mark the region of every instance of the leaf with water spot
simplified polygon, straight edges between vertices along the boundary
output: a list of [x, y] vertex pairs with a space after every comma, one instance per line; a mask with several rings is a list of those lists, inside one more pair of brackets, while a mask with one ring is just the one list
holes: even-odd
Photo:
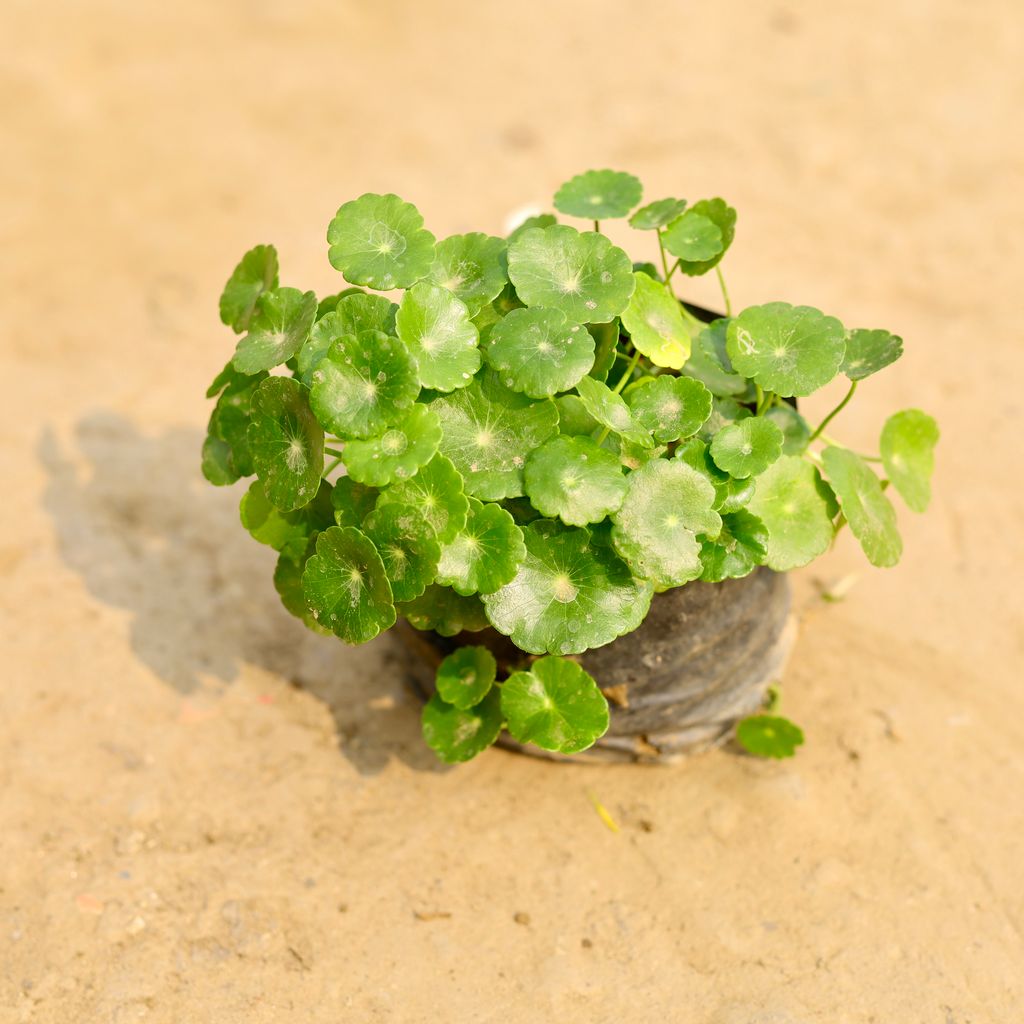
[[903, 343], [901, 338], [885, 330], [854, 329], [847, 332], [845, 356], [840, 370], [852, 381], [860, 381], [892, 364], [903, 354]]
[[428, 278], [431, 283], [444, 287], [464, 303], [472, 316], [499, 296], [507, 282], [507, 244], [504, 239], [477, 232], [465, 234], [453, 235], [437, 243], [434, 263]]
[[718, 467], [711, 458], [708, 444], [699, 438], [695, 437], [687, 440], [676, 448], [674, 457], [686, 463], [706, 477], [715, 489], [716, 495], [713, 509], [723, 515], [744, 507], [753, 495], [755, 488], [754, 479], [735, 479]]
[[674, 256], [689, 263], [696, 263], [712, 259], [723, 251], [723, 238], [721, 229], [714, 221], [691, 207], [678, 216], [667, 225], [662, 236], [665, 249]]
[[358, 483], [348, 476], [342, 476], [337, 479], [331, 493], [331, 499], [335, 523], [340, 526], [351, 526], [360, 527], [366, 517], [375, 507], [379, 493], [376, 489]]
[[484, 350], [485, 359], [495, 370], [506, 386], [534, 398], [543, 398], [571, 389], [593, 367], [595, 351], [594, 339], [585, 327], [571, 321], [560, 310], [532, 307], [513, 310], [495, 324], [489, 332]]
[[431, 584], [420, 597], [399, 606], [398, 611], [415, 628], [422, 631], [433, 631], [444, 637], [455, 636], [462, 632], [476, 632], [487, 628], [489, 624], [480, 598], [475, 595], [459, 595], [449, 587]]
[[299, 509], [284, 512], [276, 508], [267, 498], [261, 480], [254, 480], [240, 502], [240, 519], [243, 525], [257, 541], [296, 558], [305, 550], [310, 536], [334, 524], [332, 500], [332, 484], [322, 480], [316, 495], [311, 502]]
[[653, 448], [655, 443], [649, 432], [641, 426], [633, 416], [624, 400], [604, 384], [589, 377], [585, 377], [577, 383], [577, 391], [587, 413], [601, 425], [617, 435], [645, 448]]
[[739, 397], [754, 389], [746, 378], [734, 372], [726, 350], [726, 338], [729, 318], [720, 318], [707, 325], [694, 340], [689, 358], [681, 372], [700, 381], [717, 397]]
[[423, 227], [423, 219], [416, 207], [393, 194], [381, 195], [369, 193], [342, 205], [328, 227], [329, 261], [351, 284], [368, 286], [381, 291], [410, 287], [429, 273], [435, 258], [435, 240], [433, 235]]
[[902, 553], [902, 542], [899, 534], [895, 510], [883, 491], [878, 477], [861, 457], [849, 449], [831, 446], [822, 451], [824, 471], [853, 533], [871, 564], [880, 567], [890, 567], [898, 562]]
[[710, 446], [711, 456], [718, 467], [739, 480], [760, 474], [782, 454], [784, 436], [777, 424], [762, 416], [751, 416], [725, 426], [714, 436]]
[[690, 355], [691, 339], [678, 302], [665, 286], [642, 273], [634, 272], [635, 289], [629, 303], [621, 315], [622, 324], [629, 333], [633, 346], [657, 366], [680, 369]]
[[419, 387], [413, 363], [405, 347], [396, 339], [378, 331], [367, 330], [355, 335], [347, 335], [335, 341], [312, 374], [310, 403], [317, 418], [326, 429], [342, 438], [366, 438], [378, 435], [404, 416], [417, 397]]
[[781, 759], [793, 756], [797, 747], [804, 743], [804, 734], [799, 727], [787, 719], [779, 716], [761, 714], [746, 718], [737, 725], [737, 741], [748, 753], [759, 757]]
[[357, 481], [370, 486], [381, 487], [412, 476], [431, 459], [437, 450], [441, 437], [441, 425], [436, 413], [430, 406], [415, 404], [403, 417], [378, 436], [363, 440], [353, 440], [346, 443], [343, 454], [343, 459], [348, 475]]
[[524, 476], [526, 492], [534, 508], [549, 518], [559, 517], [567, 525], [580, 526], [599, 521], [619, 508], [626, 491], [626, 480], [617, 457], [599, 446], [588, 437], [559, 436], [550, 440], [532, 452], [527, 459]]
[[442, 429], [441, 452], [450, 459], [466, 481], [466, 493], [484, 500], [497, 500], [523, 494], [522, 470], [527, 454], [557, 432], [557, 411], [551, 399], [535, 401], [507, 388], [490, 374], [475, 378], [468, 387], [435, 400], [431, 406], [440, 419]]
[[645, 205], [632, 214], [629, 220], [629, 225], [639, 230], [653, 230], [663, 227], [678, 217], [686, 208], [686, 199], [664, 198]]
[[443, 545], [451, 541], [466, 524], [469, 506], [465, 492], [463, 479], [450, 460], [441, 454], [435, 454], [427, 464], [421, 467], [413, 477], [398, 481], [382, 491], [378, 500], [378, 506], [393, 503], [410, 505], [418, 509], [425, 522], [429, 525], [439, 543]]
[[920, 410], [908, 409], [894, 414], [884, 424], [880, 441], [880, 452], [886, 472], [892, 484], [911, 510], [920, 513], [926, 511], [931, 499], [931, 478], [934, 467], [934, 449], [939, 439], [939, 430], [934, 419]]
[[318, 535], [314, 555], [308, 559], [302, 575], [303, 593], [315, 620], [350, 645], [365, 643], [396, 622], [392, 591], [383, 562], [375, 546], [363, 532], [353, 527], [333, 526]]
[[715, 198], [697, 201], [689, 208], [692, 212], [711, 221], [721, 232], [721, 249], [714, 255], [706, 259], [695, 259], [691, 257], [685, 257], [680, 260], [680, 271], [690, 276], [699, 276], [713, 269], [722, 259], [734, 240], [737, 215], [736, 210], [728, 205], [722, 198]]
[[442, 550], [435, 581], [452, 588], [461, 595], [492, 593], [513, 579], [525, 552], [522, 532], [509, 512], [497, 505], [470, 498], [466, 524]]
[[419, 596], [433, 580], [440, 556], [440, 546], [434, 538], [432, 531], [416, 508], [395, 503], [383, 505], [370, 513], [363, 522], [362, 530], [374, 544], [384, 565], [395, 602], [409, 601]]
[[700, 548], [696, 534], [716, 535], [721, 527], [721, 516], [714, 511], [715, 489], [705, 477], [683, 461], [658, 459], [648, 463], [629, 475], [627, 492], [621, 507], [613, 516], [612, 540], [616, 550], [628, 563], [637, 577], [650, 580], [659, 591], [681, 585], [698, 577], [701, 573]]
[[252, 396], [246, 437], [255, 470], [264, 486], [266, 497], [280, 510], [287, 511], [305, 506], [315, 496], [319, 487], [324, 464], [323, 451], [325, 434], [310, 409], [308, 389], [292, 378], [274, 376], [263, 380]]
[[309, 384], [312, 374], [327, 353], [334, 342], [346, 336], [355, 336], [364, 330], [379, 331], [389, 336], [394, 336], [397, 305], [383, 296], [357, 292], [339, 298], [333, 310], [322, 315], [312, 327], [309, 337], [300, 349], [296, 358], [298, 375], [304, 383]]
[[593, 220], [625, 217], [642, 199], [642, 185], [638, 178], [628, 173], [606, 169], [588, 171], [574, 177], [560, 187], [554, 198], [555, 208], [564, 214]]
[[295, 355], [308, 337], [315, 318], [317, 305], [315, 294], [311, 291], [304, 293], [295, 288], [281, 287], [261, 294], [256, 301], [255, 310], [248, 323], [248, 332], [238, 342], [232, 361], [234, 368], [243, 373], [252, 374], [271, 369], [285, 362]]
[[727, 331], [727, 349], [730, 360], [737, 371], [753, 379], [765, 389], [783, 396], [806, 396], [827, 384], [837, 373], [843, 361], [846, 347], [845, 330], [840, 321], [808, 306], [793, 306], [783, 301], [747, 308], [729, 323]]
[[635, 420], [644, 428], [651, 432], [657, 441], [665, 443], [688, 437], [696, 433], [712, 413], [712, 396], [709, 390], [697, 380], [689, 377], [677, 377], [665, 374], [654, 378], [645, 378], [637, 385], [626, 390], [625, 399]]
[[592, 232], [581, 233], [569, 226], [558, 225], [547, 228], [532, 228], [509, 243], [509, 275], [519, 297], [527, 305], [558, 309], [576, 323], [601, 323], [610, 321], [626, 307], [635, 286], [631, 261], [625, 252], [611, 243], [605, 236]]
[[648, 583], [633, 579], [628, 567], [608, 548], [592, 546], [590, 532], [585, 528], [570, 528], [549, 520], [539, 520], [524, 528], [526, 553], [514, 579], [494, 593], [483, 597], [490, 623], [523, 650], [532, 653], [574, 654], [602, 645], [636, 628], [646, 615], [653, 590]]
[[828, 549], [834, 536], [833, 520], [839, 510], [830, 489], [814, 466], [801, 457], [783, 455], [756, 479], [756, 490], [746, 508], [763, 522], [768, 531], [767, 559], [765, 565], [781, 573], [806, 565]]
[[441, 761], [450, 765], [467, 761], [481, 753], [495, 742], [501, 730], [503, 722], [499, 691], [493, 690], [485, 696], [479, 704], [469, 709], [462, 709], [446, 702], [437, 694], [433, 695], [422, 710], [422, 731], [424, 739]]
[[220, 297], [219, 304], [220, 320], [238, 333], [246, 330], [253, 315], [259, 297], [265, 292], [278, 287], [278, 255], [273, 245], [257, 245], [245, 253], [228, 280]]
[[497, 665], [494, 656], [487, 647], [477, 645], [460, 647], [444, 659], [438, 667], [435, 680], [436, 690], [441, 699], [457, 708], [470, 709], [479, 703], [491, 689], [496, 679]]
[[560, 657], [543, 657], [534, 662], [528, 671], [513, 672], [500, 688], [501, 706], [511, 736], [521, 743], [532, 743], [543, 749], [568, 754], [580, 752], [592, 746], [608, 729], [610, 722], [608, 703], [594, 679], [576, 662]]
[[450, 291], [439, 285], [422, 282], [405, 293], [396, 318], [397, 333], [414, 357], [422, 386], [446, 392], [466, 386], [481, 365], [481, 355], [478, 347], [479, 335], [465, 304]]
[[702, 568], [700, 579], [706, 582], [719, 582], [723, 580], [744, 577], [764, 562], [767, 556], [768, 532], [762, 521], [745, 509], [722, 515], [722, 528], [716, 537], [702, 539], [700, 557]]
[[783, 433], [783, 442], [782, 453], [788, 455], [798, 455], [805, 451], [808, 445], [811, 433], [811, 428], [803, 416], [791, 405], [787, 403], [782, 403], [772, 407], [763, 414], [765, 418], [775, 423]]

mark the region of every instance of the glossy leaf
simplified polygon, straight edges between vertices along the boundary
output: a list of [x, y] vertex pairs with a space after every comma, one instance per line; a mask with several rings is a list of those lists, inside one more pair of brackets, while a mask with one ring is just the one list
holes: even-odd
[[630, 226], [640, 230], [651, 230], [663, 227], [679, 216], [686, 208], [686, 200], [671, 198], [666, 198], [649, 203], [637, 210], [629, 219]]
[[353, 440], [346, 443], [343, 454], [343, 459], [349, 476], [361, 483], [375, 487], [381, 487], [412, 476], [434, 456], [441, 438], [441, 427], [437, 414], [431, 407], [416, 404], [401, 418], [380, 435], [363, 440]]
[[554, 196], [555, 209], [565, 214], [588, 219], [624, 218], [642, 199], [642, 183], [634, 176], [624, 172], [609, 170], [591, 170], [576, 176], [561, 186]]
[[490, 693], [477, 705], [470, 709], [462, 709], [443, 701], [437, 693], [431, 698], [422, 711], [422, 729], [424, 740], [442, 761], [449, 764], [455, 764], [467, 761], [478, 755], [494, 743], [500, 733], [503, 722], [499, 693], [496, 689]]
[[219, 301], [220, 320], [238, 333], [246, 330], [256, 307], [257, 301], [262, 293], [278, 288], [278, 255], [273, 245], [257, 245], [245, 253], [227, 281]]
[[462, 646], [442, 660], [437, 670], [435, 683], [437, 692], [441, 699], [457, 708], [470, 709], [480, 703], [495, 684], [497, 668], [494, 656], [486, 646]]
[[749, 753], [755, 756], [768, 758], [781, 759], [793, 756], [797, 748], [804, 743], [804, 734], [798, 726], [783, 717], [764, 714], [749, 717], [740, 722], [737, 728], [737, 741]]
[[301, 509], [285, 512], [280, 511], [267, 499], [262, 481], [254, 480], [240, 502], [240, 519], [242, 524], [257, 541], [278, 551], [287, 553], [293, 558], [299, 557], [305, 550], [311, 535], [334, 524], [332, 501], [332, 485], [323, 480], [314, 499]]
[[432, 584], [419, 598], [399, 606], [399, 613], [405, 617], [414, 628], [425, 631], [431, 630], [445, 637], [455, 636], [464, 631], [476, 632], [487, 628], [489, 624], [480, 597], [459, 595], [449, 587]]
[[716, 223], [693, 208], [689, 208], [669, 223], [663, 233], [664, 248], [673, 255], [690, 263], [710, 260], [722, 252], [724, 248], [722, 232]]
[[481, 354], [478, 347], [479, 335], [465, 304], [450, 291], [439, 285], [422, 282], [405, 293], [396, 317], [396, 331], [415, 359], [420, 382], [426, 387], [446, 392], [466, 386], [481, 365]]
[[393, 503], [407, 505], [417, 508], [425, 521], [430, 527], [439, 543], [443, 545], [451, 541], [466, 524], [469, 506], [462, 478], [449, 459], [438, 453], [412, 477], [405, 480], [398, 481], [382, 491], [378, 500], [378, 506]]
[[739, 480], [760, 474], [781, 455], [784, 439], [782, 431], [776, 423], [762, 416], [752, 416], [724, 426], [714, 437], [710, 446], [710, 454], [718, 467]]
[[706, 538], [702, 541], [700, 556], [702, 571], [699, 578], [706, 582], [719, 582], [726, 579], [742, 578], [764, 563], [767, 557], [768, 531], [762, 521], [746, 510], [740, 510], [722, 516], [722, 529], [715, 538]]
[[308, 560], [315, 552], [316, 534], [308, 539], [302, 551], [297, 554], [287, 550], [280, 553], [275, 568], [273, 579], [274, 586], [286, 610], [292, 615], [300, 619], [309, 629], [320, 634], [331, 635], [331, 631], [318, 623], [307, 603], [302, 584], [302, 574]]
[[354, 526], [360, 528], [365, 518], [373, 509], [377, 501], [379, 492], [375, 489], [356, 482], [347, 475], [336, 479], [331, 495], [335, 523], [340, 526]]
[[293, 288], [278, 288], [262, 293], [256, 301], [255, 310], [248, 322], [248, 332], [239, 341], [231, 364], [241, 373], [252, 374], [271, 369], [285, 362], [297, 353], [308, 337], [316, 315], [317, 302], [314, 292], [303, 292]]
[[559, 436], [548, 441], [530, 454], [525, 465], [525, 489], [533, 506], [545, 516], [558, 517], [567, 525], [580, 526], [599, 521], [620, 507], [626, 491], [626, 480], [617, 458], [587, 437]]
[[629, 303], [621, 315], [622, 324], [629, 333], [633, 346], [657, 366], [680, 369], [690, 355], [691, 339], [677, 301], [665, 286], [642, 273], [634, 272], [635, 289]]
[[730, 207], [721, 197], [697, 201], [690, 209], [694, 213], [711, 221], [719, 229], [721, 236], [721, 250], [711, 257], [706, 259], [681, 258], [679, 270], [690, 276], [697, 276], [708, 272], [720, 262], [731, 245], [734, 238], [737, 217], [736, 210]]
[[696, 433], [712, 414], [712, 394], [701, 382], [689, 377], [678, 377], [665, 374], [652, 379], [648, 378], [639, 386], [627, 390], [625, 399], [635, 420], [659, 442], [665, 443], [688, 437]]
[[415, 507], [395, 503], [382, 505], [369, 514], [364, 521], [362, 528], [377, 550], [384, 565], [395, 602], [410, 601], [419, 596], [434, 579], [440, 556], [440, 546], [434, 538], [432, 530]]
[[848, 332], [846, 340], [846, 353], [840, 370], [852, 381], [859, 381], [883, 369], [899, 359], [903, 351], [903, 343], [901, 338], [885, 330], [854, 329]]
[[251, 420], [251, 402], [256, 390], [267, 375], [262, 373], [251, 376], [238, 374], [229, 365], [213, 384], [222, 389], [208, 424], [208, 435], [203, 446], [203, 472], [208, 480], [218, 486], [229, 485], [242, 477], [251, 475], [255, 472], [248, 440], [248, 427]]
[[589, 377], [585, 377], [577, 384], [577, 390], [586, 412], [601, 425], [617, 435], [643, 447], [650, 448], [654, 447], [654, 441], [649, 432], [636, 421], [622, 397], [603, 384]]
[[335, 341], [347, 336], [357, 336], [361, 331], [368, 330], [378, 331], [390, 336], [395, 336], [395, 316], [398, 306], [383, 296], [358, 292], [341, 296], [332, 310], [321, 315], [312, 328], [309, 337], [297, 354], [297, 369], [301, 380], [309, 385], [311, 375]]
[[713, 509], [723, 515], [744, 507], [753, 495], [755, 490], [755, 481], [751, 478], [741, 480], [732, 477], [717, 466], [711, 457], [708, 444], [699, 438], [693, 437], [676, 447], [675, 457], [689, 465], [707, 478], [714, 488], [716, 493]]
[[436, 574], [437, 583], [451, 587], [461, 595], [491, 593], [512, 580], [525, 554], [525, 549], [522, 532], [509, 512], [495, 504], [484, 504], [471, 497], [466, 524], [442, 550]]
[[507, 242], [503, 239], [474, 231], [474, 233], [453, 235], [437, 243], [434, 264], [427, 279], [432, 283], [444, 287], [464, 303], [472, 316], [497, 298], [507, 283]]
[[931, 497], [931, 478], [934, 467], [934, 449], [939, 439], [939, 430], [934, 419], [920, 410], [908, 409], [895, 414], [886, 421], [881, 434], [880, 451], [886, 472], [894, 487], [912, 511], [922, 513], [927, 510]]

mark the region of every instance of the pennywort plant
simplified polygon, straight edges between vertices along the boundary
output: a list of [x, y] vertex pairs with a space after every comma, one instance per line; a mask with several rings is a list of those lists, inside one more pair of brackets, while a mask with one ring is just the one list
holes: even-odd
[[[697, 580], [713, 583], [746, 575], [761, 565], [783, 572], [803, 566], [825, 552], [846, 523], [874, 566], [892, 566], [902, 548], [889, 487], [916, 513], [926, 510], [937, 429], [931, 416], [912, 408], [885, 421], [876, 453], [860, 454], [835, 437], [832, 423], [865, 381], [901, 356], [902, 340], [887, 330], [852, 328], [814, 308], [775, 301], [733, 312], [720, 264], [735, 238], [736, 213], [724, 200], [663, 198], [641, 206], [642, 186], [633, 175], [603, 169], [579, 175], [557, 190], [556, 211], [583, 224], [560, 223], [552, 213], [530, 218], [505, 238], [474, 232], [436, 240], [415, 207], [394, 195], [367, 194], [341, 206], [327, 228], [328, 260], [350, 286], [325, 298], [279, 283], [277, 253], [269, 244], [250, 249], [235, 268], [220, 299], [221, 320], [240, 336], [233, 356], [207, 392], [215, 402], [201, 461], [206, 478], [219, 486], [254, 476], [241, 502], [241, 521], [257, 540], [279, 551], [274, 581], [286, 608], [313, 628], [354, 644], [367, 642], [403, 617], [414, 627], [450, 636], [491, 626], [523, 651], [522, 663], [503, 674], [485, 645], [462, 646], [443, 662], [422, 722], [426, 740], [444, 761], [463, 761], [486, 749], [506, 727], [515, 739], [559, 752], [583, 751], [608, 728], [608, 705], [597, 684], [572, 657], [638, 628], [655, 594]], [[755, 753], [784, 757], [802, 738], [786, 720], [762, 714], [744, 724], [739, 738]], [[687, 278], [712, 273], [721, 285], [725, 316], [709, 319], [676, 292]], [[658, 261], [637, 263], [599, 230], [602, 221], [627, 217]], [[797, 403], [840, 376], [849, 383], [843, 400], [818, 423], [808, 422]]]

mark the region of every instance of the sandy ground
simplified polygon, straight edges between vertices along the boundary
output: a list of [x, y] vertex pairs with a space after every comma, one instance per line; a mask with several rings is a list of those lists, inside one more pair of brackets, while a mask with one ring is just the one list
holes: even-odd
[[[5, 0], [0, 11], [0, 236], [3, 397], [0, 401], [0, 1021], [6, 1022], [652, 1022], [708, 1024], [1003, 1024], [1024, 1019], [1024, 735], [1020, 438], [1020, 239], [1024, 233], [1024, 18], [1016, 0], [863, 0], [857, 3], [320, 3]], [[560, 767], [496, 751], [457, 771], [441, 770], [426, 752], [387, 637], [357, 651], [306, 633], [277, 606], [269, 554], [241, 534], [234, 492], [206, 487], [197, 470], [206, 384], [232, 347], [215, 314], [218, 290], [242, 250], [261, 240], [279, 245], [286, 283], [335, 290], [322, 233], [337, 204], [366, 190], [394, 190], [418, 204], [436, 233], [500, 228], [511, 209], [546, 199], [565, 177], [592, 165], [626, 167], [644, 177], [649, 194], [726, 195], [742, 212], [728, 278], [741, 305], [777, 298], [816, 304], [852, 323], [890, 327], [906, 336], [908, 356], [868, 385], [837, 427], [850, 443], [870, 445], [887, 411], [913, 403], [938, 413], [944, 431], [934, 510], [923, 520], [901, 513], [908, 553], [898, 570], [870, 572], [847, 538], [818, 567], [796, 574], [803, 629], [785, 685], [786, 709], [809, 733], [799, 758], [778, 766], [719, 751], [671, 769]], [[815, 585], [862, 572], [845, 603], [825, 605]], [[615, 833], [594, 812], [595, 798], [616, 818]]]

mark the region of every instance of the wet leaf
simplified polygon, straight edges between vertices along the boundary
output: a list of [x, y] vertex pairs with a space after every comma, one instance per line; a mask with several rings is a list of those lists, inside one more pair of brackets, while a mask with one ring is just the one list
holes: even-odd
[[697, 201], [690, 209], [694, 213], [708, 219], [718, 227], [721, 235], [721, 250], [711, 257], [706, 259], [681, 258], [680, 270], [690, 276], [697, 276], [708, 272], [720, 262], [731, 245], [734, 238], [737, 217], [736, 210], [730, 207], [721, 197]]
[[393, 503], [409, 505], [418, 509], [424, 520], [430, 527], [439, 543], [443, 545], [451, 541], [466, 524], [469, 506], [464, 490], [464, 481], [449, 459], [438, 453], [410, 479], [398, 481], [382, 491], [378, 500], [378, 506]]
[[548, 441], [530, 454], [525, 466], [525, 489], [533, 506], [545, 516], [561, 518], [567, 525], [580, 526], [599, 521], [621, 506], [626, 490], [626, 479], [616, 457], [586, 437], [559, 436]]
[[434, 579], [440, 556], [440, 546], [434, 538], [432, 530], [415, 507], [394, 503], [383, 505], [370, 513], [364, 521], [362, 528], [377, 550], [384, 565], [395, 602], [410, 601], [419, 596]]
[[333, 310], [322, 315], [312, 327], [309, 337], [302, 346], [297, 356], [297, 368], [300, 379], [308, 385], [314, 371], [335, 341], [347, 336], [357, 336], [360, 331], [371, 330], [394, 336], [397, 305], [383, 296], [357, 292], [339, 298]]
[[481, 354], [478, 347], [479, 335], [466, 306], [456, 295], [442, 286], [423, 282], [408, 290], [403, 297], [396, 319], [397, 333], [412, 354], [418, 368], [419, 379], [423, 386], [446, 392], [466, 386], [481, 365]]
[[437, 243], [435, 260], [428, 279], [431, 283], [444, 287], [464, 303], [472, 316], [497, 298], [507, 283], [506, 240], [477, 232], [473, 233], [453, 235]]
[[314, 292], [303, 292], [293, 288], [277, 288], [262, 293], [256, 301], [255, 310], [248, 322], [248, 332], [239, 341], [231, 363], [235, 369], [247, 375], [271, 369], [285, 362], [297, 353], [308, 336], [316, 315], [317, 302]]
[[487, 628], [489, 624], [479, 596], [461, 596], [450, 588], [433, 584], [419, 597], [410, 602], [400, 605], [398, 610], [414, 628], [424, 631], [431, 630], [445, 637], [455, 636], [464, 631], [476, 632]]
[[442, 550], [436, 576], [437, 583], [452, 587], [458, 594], [491, 593], [512, 580], [525, 554], [522, 532], [509, 512], [495, 504], [484, 504], [471, 497], [466, 524]]
[[278, 558], [273, 577], [274, 586], [286, 610], [292, 615], [300, 619], [309, 629], [320, 634], [331, 635], [331, 631], [320, 625], [314, 617], [306, 601], [302, 585], [302, 575], [307, 561], [315, 552], [316, 535], [312, 535], [308, 540], [303, 550], [297, 554], [287, 551], [282, 551]]
[[375, 506], [379, 492], [375, 489], [356, 482], [350, 477], [344, 476], [338, 478], [331, 493], [331, 499], [334, 512], [335, 523], [340, 526], [353, 526], [361, 529], [363, 521]]
[[332, 485], [323, 480], [314, 499], [301, 509], [283, 512], [278, 509], [267, 499], [262, 482], [255, 479], [240, 502], [240, 519], [243, 525], [258, 542], [265, 544], [277, 551], [288, 553], [293, 559], [299, 557], [305, 550], [310, 537], [317, 532], [334, 524], [332, 501]]
[[767, 556], [768, 532], [761, 520], [744, 509], [722, 516], [722, 528], [718, 536], [712, 539], [705, 538], [702, 542], [700, 556], [702, 568], [700, 579], [706, 582], [719, 582], [726, 579], [743, 578], [764, 562]]
[[886, 472], [892, 484], [911, 510], [920, 513], [926, 511], [931, 499], [931, 478], [934, 467], [934, 449], [939, 439], [939, 430], [934, 419], [920, 410], [908, 409], [895, 414], [886, 421], [880, 438], [880, 452]]
[[278, 288], [278, 255], [273, 245], [257, 245], [245, 253], [226, 284], [220, 298], [219, 304], [220, 320], [238, 333], [247, 329], [258, 299], [265, 292]]
[[654, 448], [654, 441], [649, 432], [636, 421], [622, 397], [603, 384], [589, 377], [585, 377], [576, 385], [579, 396], [588, 414], [612, 432], [642, 447]]
[[710, 446], [710, 454], [718, 467], [739, 480], [760, 474], [781, 455], [784, 439], [782, 431], [773, 421], [762, 416], [752, 416], [724, 426], [714, 437]]
[[690, 208], [670, 222], [664, 230], [663, 239], [665, 249], [673, 255], [691, 264], [710, 260], [724, 251], [722, 231], [717, 224], [694, 208]]
[[440, 422], [432, 407], [416, 404], [401, 418], [380, 435], [364, 440], [353, 440], [346, 443], [343, 456], [348, 475], [358, 482], [375, 487], [381, 487], [412, 476], [431, 459], [437, 450], [441, 437]]
[[554, 197], [555, 208], [563, 214], [594, 220], [625, 217], [642, 199], [642, 184], [636, 177], [624, 172], [609, 170], [591, 170], [576, 176], [561, 186]]
[[645, 429], [651, 432], [657, 441], [665, 443], [688, 437], [696, 433], [712, 414], [712, 395], [702, 383], [690, 377], [677, 377], [665, 374], [652, 379], [647, 377], [638, 387], [627, 389], [625, 399], [635, 420]]
[[736, 511], [747, 504], [755, 492], [755, 480], [750, 478], [742, 480], [734, 478], [719, 468], [713, 461], [707, 443], [695, 437], [689, 439], [677, 447], [674, 457], [686, 463], [706, 477], [715, 489], [716, 495], [713, 509], [723, 515]]

